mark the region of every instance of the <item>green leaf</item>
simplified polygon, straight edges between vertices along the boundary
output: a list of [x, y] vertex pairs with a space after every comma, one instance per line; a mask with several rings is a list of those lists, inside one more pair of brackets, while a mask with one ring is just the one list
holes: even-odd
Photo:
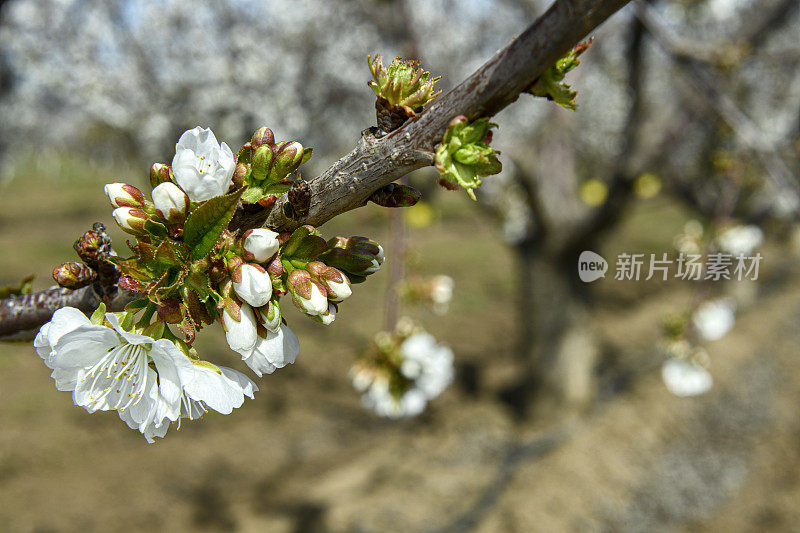
[[167, 240], [165, 240], [156, 248], [154, 256], [155, 256], [155, 260], [164, 265], [169, 266], [178, 266], [183, 263], [180, 256]]
[[145, 298], [140, 298], [129, 303], [125, 306], [124, 310], [134, 313], [140, 311], [146, 307], [150, 302], [148, 298], [144, 297]]
[[212, 198], [200, 206], [187, 218], [184, 228], [184, 241], [190, 246], [192, 259], [201, 259], [211, 252], [233, 216], [237, 205], [245, 190], [241, 189], [233, 193]]
[[95, 325], [101, 325], [104, 321], [105, 317], [104, 316], [106, 312], [106, 307], [105, 303], [100, 303], [96, 310], [93, 313], [90, 318], [91, 323]]
[[166, 226], [160, 223], [151, 219], [147, 219], [144, 224], [144, 228], [147, 232], [156, 237], [161, 238], [166, 238], [168, 234]]

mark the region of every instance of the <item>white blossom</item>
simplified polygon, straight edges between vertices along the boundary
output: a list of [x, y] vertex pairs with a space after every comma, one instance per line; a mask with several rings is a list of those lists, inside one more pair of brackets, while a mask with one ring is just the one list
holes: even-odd
[[239, 320], [236, 320], [229, 312], [226, 306], [223, 310], [222, 321], [226, 334], [226, 339], [231, 349], [243, 355], [250, 352], [255, 346], [258, 337], [256, 327], [256, 317], [252, 308], [246, 302], [240, 306]]
[[218, 144], [216, 138], [210, 129], [198, 127], [183, 133], [176, 145], [176, 153], [172, 162], [173, 174], [177, 183], [187, 194], [192, 201], [199, 202], [225, 194], [231, 185], [235, 164], [232, 151], [226, 143]]
[[452, 350], [447, 346], [437, 343], [434, 337], [427, 333], [422, 332], [411, 335], [401, 344], [399, 349], [402, 359], [400, 366], [400, 375], [411, 383], [403, 390], [393, 390], [390, 384], [392, 370], [384, 368], [375, 368], [369, 365], [356, 365], [351, 373], [352, 382], [355, 389], [362, 393], [361, 402], [363, 406], [374, 411], [378, 415], [396, 419], [416, 416], [423, 412], [428, 402], [441, 394], [453, 380], [454, 375]]
[[51, 321], [42, 326], [34, 341], [34, 347], [47, 366], [53, 369], [52, 376], [58, 390], [73, 392], [73, 402], [90, 412], [116, 410], [129, 427], [139, 430], [149, 442], [165, 435], [170, 422], [185, 418], [196, 418], [196, 414], [209, 408], [225, 414], [242, 405], [245, 396], [252, 397], [257, 388], [246, 376], [234, 370], [191, 360], [172, 342], [166, 339], [156, 339], [123, 328], [115, 314], [107, 313], [104, 318], [110, 326], [94, 324], [76, 308], [66, 307], [55, 312]]
[[757, 225], [740, 225], [723, 231], [717, 238], [717, 241], [721, 250], [736, 256], [752, 254], [755, 249], [763, 242], [764, 235], [762, 230]]
[[49, 367], [54, 370], [53, 377], [59, 390], [73, 391], [73, 402], [91, 413], [96, 411], [118, 410], [139, 426], [150, 424], [157, 428], [177, 419], [180, 413], [180, 397], [182, 393], [180, 372], [191, 368], [191, 362], [172, 342], [165, 339], [156, 339], [127, 331], [120, 325], [116, 315], [108, 313], [104, 317], [111, 327], [93, 324], [76, 308], [63, 308], [54, 313], [53, 319], [41, 328], [34, 345]]
[[280, 247], [280, 244], [277, 239], [278, 233], [265, 228], [257, 228], [245, 232], [243, 246], [245, 253], [251, 255], [247, 259], [260, 263], [266, 262], [273, 257]]
[[683, 358], [670, 358], [662, 365], [662, 378], [667, 388], [672, 394], [682, 397], [688, 397], [702, 394], [710, 390], [713, 384], [713, 379], [710, 373], [701, 365], [689, 359]]
[[299, 340], [292, 330], [286, 324], [281, 324], [277, 331], [267, 330], [265, 339], [259, 337], [253, 348], [245, 352], [240, 352], [245, 363], [260, 377], [264, 374], [271, 374], [278, 368], [294, 363], [299, 353], [300, 347]]
[[158, 185], [152, 190], [152, 197], [155, 208], [159, 216], [171, 223], [175, 223], [182, 222], [188, 214], [189, 204], [189, 199], [185, 192], [176, 185], [170, 182], [166, 182]]
[[453, 351], [445, 345], [437, 343], [434, 337], [427, 333], [417, 333], [406, 339], [401, 345], [400, 350], [404, 358], [401, 368], [402, 373], [404, 368], [411, 373], [405, 376], [414, 380], [415, 386], [421, 389], [428, 399], [433, 399], [442, 393], [452, 381], [454, 376], [453, 361]]
[[272, 282], [268, 273], [262, 268], [256, 265], [244, 264], [236, 269], [233, 278], [233, 288], [237, 295], [253, 307], [260, 307], [266, 305], [272, 297]]
[[726, 335], [734, 325], [735, 320], [733, 303], [729, 299], [720, 298], [722, 299], [710, 300], [705, 302], [699, 306], [692, 316], [692, 321], [700, 336], [706, 340], [711, 341], [720, 339]]

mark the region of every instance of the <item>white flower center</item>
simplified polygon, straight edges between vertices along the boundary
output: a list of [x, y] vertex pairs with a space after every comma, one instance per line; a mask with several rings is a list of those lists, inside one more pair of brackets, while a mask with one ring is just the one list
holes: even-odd
[[217, 165], [217, 161], [210, 156], [195, 154], [195, 168], [202, 174], [212, 174], [215, 172]]
[[82, 380], [92, 379], [90, 399], [94, 405], [108, 398], [109, 404], [116, 400], [112, 407], [121, 411], [139, 402], [144, 395], [147, 383], [147, 377], [148, 359], [145, 347], [141, 345], [124, 344], [110, 350], [87, 372], [88, 376]]

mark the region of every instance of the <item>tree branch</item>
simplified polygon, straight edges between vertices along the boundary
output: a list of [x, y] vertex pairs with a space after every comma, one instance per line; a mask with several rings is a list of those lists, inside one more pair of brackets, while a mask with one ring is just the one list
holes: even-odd
[[549, 10], [468, 78], [445, 95], [436, 99], [428, 109], [396, 130], [378, 139], [368, 129], [354, 150], [339, 160], [322, 174], [309, 182], [313, 194], [308, 216], [299, 220], [287, 218], [282, 208], [287, 198], [280, 198], [268, 216], [265, 225], [277, 231], [289, 231], [303, 224], [319, 225], [342, 213], [364, 205], [369, 196], [379, 188], [414, 170], [433, 164], [435, 147], [440, 141], [450, 120], [457, 115], [465, 115], [471, 119], [496, 114], [511, 103], [551, 65], [591, 31], [624, 5], [629, 0], [557, 0]]
[[[338, 215], [363, 205], [374, 191], [412, 171], [433, 164], [435, 147], [441, 139], [450, 120], [457, 115], [465, 115], [471, 119], [496, 114], [511, 103], [551, 65], [591, 31], [630, 0], [556, 0], [549, 10], [468, 78], [448, 93], [438, 99], [425, 111], [396, 130], [377, 138], [374, 129], [365, 130], [355, 149], [335, 163], [320, 176], [310, 181], [312, 196], [309, 215], [302, 219], [291, 219], [284, 214], [285, 195], [278, 200], [271, 211], [239, 216], [233, 223], [233, 229], [265, 225], [277, 231], [289, 231], [304, 224], [320, 225]], [[28, 340], [60, 307], [73, 306], [89, 313], [101, 302], [91, 287], [72, 291], [57, 288], [0, 302], [0, 340]], [[109, 306], [111, 310], [120, 309], [133, 295], [120, 290], [118, 296]]]

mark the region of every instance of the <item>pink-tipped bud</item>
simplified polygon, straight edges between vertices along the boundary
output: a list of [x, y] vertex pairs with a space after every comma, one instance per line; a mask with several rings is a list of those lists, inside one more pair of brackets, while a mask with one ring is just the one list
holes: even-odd
[[272, 295], [272, 282], [270, 277], [261, 265], [251, 264], [243, 264], [236, 269], [232, 274], [233, 288], [237, 295], [253, 307], [260, 307], [266, 305], [269, 301]]
[[264, 127], [260, 127], [254, 134], [252, 138], [251, 143], [253, 147], [258, 147], [264, 145], [270, 145], [270, 146], [274, 144], [274, 135], [271, 129]]
[[243, 235], [243, 239], [242, 243], [244, 250], [244, 256], [246, 260], [261, 263], [265, 263], [275, 256], [280, 246], [278, 239], [278, 234], [266, 228], [259, 228], [246, 231]]
[[306, 270], [325, 287], [329, 300], [333, 302], [340, 302], [349, 297], [352, 293], [350, 282], [346, 275], [338, 269], [318, 261], [308, 263]]
[[327, 294], [325, 288], [318, 282], [312, 279], [310, 274], [306, 271], [298, 268], [290, 273], [287, 281], [289, 290], [292, 294], [292, 298], [293, 302], [300, 310], [309, 315], [318, 315], [326, 313], [328, 308]]
[[270, 177], [276, 180], [280, 180], [284, 178], [290, 173], [295, 171], [301, 163], [303, 158], [303, 147], [299, 142], [294, 141], [287, 143], [280, 143], [273, 146], [274, 160], [273, 166], [270, 172]]
[[157, 185], [152, 192], [152, 196], [156, 211], [158, 215], [170, 224], [177, 224], [183, 222], [188, 214], [190, 202], [188, 197], [185, 192], [176, 185], [170, 182]]
[[122, 207], [141, 207], [145, 205], [145, 198], [142, 192], [134, 186], [123, 183], [116, 182], [105, 185], [104, 190], [112, 206], [117, 208]]
[[111, 213], [117, 223], [123, 231], [134, 235], [138, 235], [146, 233], [144, 225], [148, 218], [146, 213], [141, 209], [129, 207], [121, 207], [116, 209]]
[[159, 163], [155, 163], [150, 167], [149, 177], [150, 185], [154, 188], [160, 184], [173, 181], [172, 176], [172, 171], [170, 166]]

